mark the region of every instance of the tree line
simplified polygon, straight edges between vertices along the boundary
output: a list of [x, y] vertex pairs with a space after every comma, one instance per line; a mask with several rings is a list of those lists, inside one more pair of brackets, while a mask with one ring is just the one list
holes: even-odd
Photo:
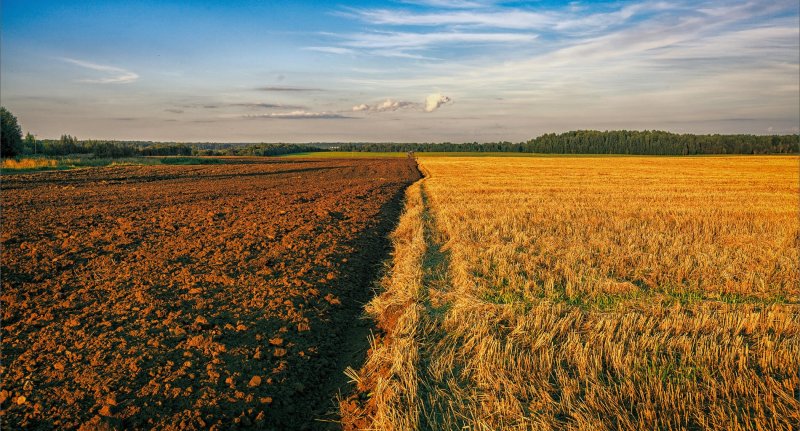
[[319, 148], [295, 144], [222, 144], [133, 141], [95, 140], [81, 140], [69, 135], [64, 135], [56, 140], [49, 140], [23, 139], [20, 155], [32, 155], [36, 154], [48, 156], [87, 155], [98, 158], [112, 158], [158, 156], [270, 156], [303, 152], [320, 151]]
[[746, 154], [776, 154], [800, 152], [800, 140], [798, 135], [760, 135], [740, 134], [732, 135], [710, 134], [705, 135], [679, 134], [662, 131], [605, 131], [585, 130], [545, 134], [526, 142], [514, 143], [506, 141], [491, 143], [345, 143], [333, 145], [317, 144], [264, 143], [258, 144], [153, 142], [149, 141], [81, 140], [66, 134], [57, 139], [37, 139], [29, 133], [23, 139], [21, 130], [16, 118], [4, 108], [0, 108], [2, 118], [0, 155], [7, 157], [30, 155], [56, 156], [83, 155], [100, 158], [111, 158], [149, 156], [271, 156], [294, 153], [333, 150], [345, 151], [380, 152], [503, 152], [563, 154], [616, 154], [661, 155]]
[[14, 157], [35, 155], [52, 156], [80, 155], [98, 158], [113, 158], [155, 156], [271, 156], [303, 152], [322, 151], [322, 149], [314, 146], [282, 143], [241, 144], [221, 143], [194, 143], [104, 140], [80, 140], [73, 136], [65, 134], [58, 139], [38, 139], [29, 133], [23, 138], [22, 131], [15, 116], [4, 108], [0, 108], [2, 123], [0, 130], [0, 139], [2, 143], [0, 150], [1, 157]]
[[194, 150], [193, 155], [202, 156], [273, 156], [289, 154], [324, 151], [323, 149], [312, 145], [302, 144], [276, 143], [244, 144], [226, 143], [205, 143], [201, 144], [194, 144]]
[[89, 155], [99, 158], [114, 158], [148, 156], [190, 156], [193, 152], [193, 147], [184, 144], [131, 142], [125, 141], [97, 140], [79, 140], [75, 137], [70, 135], [63, 135], [58, 139], [29, 139], [30, 134], [23, 141], [21, 155], [65, 156], [70, 155]]
[[800, 137], [796, 135], [758, 135], [740, 134], [732, 135], [710, 134], [706, 135], [680, 134], [662, 131], [606, 131], [582, 130], [557, 134], [553, 133], [545, 134], [526, 142], [514, 143], [506, 141], [491, 143], [353, 143], [339, 145], [339, 151], [396, 152], [506, 152], [560, 154], [624, 154], [647, 155], [692, 155], [715, 154], [776, 154], [800, 152]]

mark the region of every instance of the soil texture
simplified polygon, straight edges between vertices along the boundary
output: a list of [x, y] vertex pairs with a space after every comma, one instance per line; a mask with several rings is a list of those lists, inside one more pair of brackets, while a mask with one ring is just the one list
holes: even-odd
[[371, 285], [390, 249], [387, 238], [400, 212], [403, 189], [420, 177], [413, 160], [395, 159], [326, 160], [228, 159], [223, 164], [190, 166], [128, 166], [2, 176], [2, 353], [0, 402], [2, 426], [9, 429], [85, 429], [323, 429], [336, 426], [334, 395], [344, 380], [343, 369], [366, 351], [368, 327], [361, 317], [362, 307], [372, 294]]

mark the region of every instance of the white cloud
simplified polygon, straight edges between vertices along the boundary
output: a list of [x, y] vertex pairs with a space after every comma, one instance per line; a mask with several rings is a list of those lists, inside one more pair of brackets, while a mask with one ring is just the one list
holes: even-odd
[[449, 44], [473, 44], [494, 43], [527, 42], [535, 40], [538, 36], [530, 34], [510, 33], [468, 33], [467, 32], [434, 32], [424, 33], [402, 32], [384, 32], [351, 34], [343, 36], [346, 40], [341, 44], [349, 48], [382, 49], [400, 48], [405, 49], [418, 49], [434, 45]]
[[102, 72], [107, 76], [102, 78], [88, 79], [83, 79], [79, 82], [106, 84], [111, 83], [130, 83], [138, 80], [139, 75], [133, 72], [121, 68], [93, 63], [70, 58], [62, 58], [63, 61], [91, 70]]
[[348, 48], [327, 46], [312, 46], [314, 47], [309, 47], [303, 48], [306, 50], [325, 53], [336, 54], [342, 55], [345, 54], [353, 54], [356, 52], [353, 50]]
[[353, 112], [389, 112], [398, 110], [404, 108], [419, 106], [419, 104], [412, 102], [394, 100], [389, 98], [382, 102], [373, 105], [363, 104], [355, 105], [352, 109]]
[[424, 108], [425, 112], [432, 112], [436, 110], [443, 105], [451, 102], [450, 98], [439, 93], [434, 93], [427, 96]]
[[376, 106], [376, 110], [381, 111], [394, 111], [404, 106], [407, 106], [411, 104], [410, 102], [402, 102], [390, 99], [388, 99]]
[[392, 112], [407, 108], [430, 113], [438, 109], [439, 107], [452, 101], [450, 98], [439, 93], [428, 95], [424, 103], [420, 103], [394, 100], [390, 98], [375, 104], [358, 104], [352, 107], [352, 112], [368, 112], [373, 113]]

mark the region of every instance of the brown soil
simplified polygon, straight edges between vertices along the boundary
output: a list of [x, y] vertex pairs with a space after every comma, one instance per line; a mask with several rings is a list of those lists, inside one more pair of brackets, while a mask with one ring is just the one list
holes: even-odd
[[403, 188], [420, 176], [411, 160], [229, 160], [223, 165], [114, 167], [2, 177], [2, 380], [0, 421], [5, 429], [227, 429], [234, 428], [301, 429], [335, 427], [333, 394], [345, 379], [341, 371], [368, 347], [360, 308], [371, 294], [370, 285], [388, 251], [386, 236], [398, 216]]

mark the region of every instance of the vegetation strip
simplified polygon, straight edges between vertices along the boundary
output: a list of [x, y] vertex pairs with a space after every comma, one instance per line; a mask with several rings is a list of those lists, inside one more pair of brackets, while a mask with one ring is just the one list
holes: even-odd
[[366, 363], [359, 371], [350, 370], [349, 374], [357, 384], [355, 393], [340, 401], [340, 407], [343, 429], [348, 430], [375, 429], [418, 429], [420, 412], [418, 400], [418, 367], [420, 347], [419, 343], [422, 337], [420, 320], [424, 311], [422, 300], [423, 279], [422, 262], [427, 251], [422, 214], [424, 207], [421, 195], [421, 182], [417, 181], [406, 190], [404, 211], [391, 237], [393, 246], [392, 258], [387, 273], [380, 281], [380, 293], [365, 306], [366, 311], [375, 321], [380, 331], [370, 341], [370, 347]]

